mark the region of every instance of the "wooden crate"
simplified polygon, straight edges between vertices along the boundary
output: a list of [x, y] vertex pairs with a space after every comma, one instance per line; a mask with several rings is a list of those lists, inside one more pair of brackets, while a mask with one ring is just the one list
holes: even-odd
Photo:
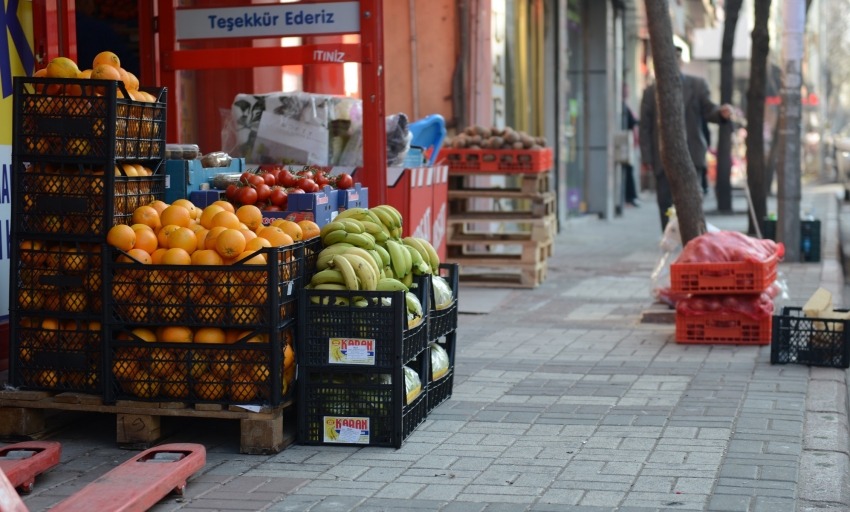
[[531, 264], [498, 265], [461, 266], [460, 279], [461, 284], [482, 287], [511, 288], [535, 288], [547, 278], [547, 261]]
[[459, 241], [470, 243], [497, 243], [509, 241], [523, 241], [544, 242], [551, 239], [557, 235], [557, 217], [553, 214], [537, 219], [527, 212], [467, 212], [451, 216], [447, 219], [448, 229], [448, 240]]
[[215, 404], [198, 404], [193, 406], [174, 402], [153, 402], [119, 401], [112, 405], [103, 404], [100, 396], [69, 392], [57, 394], [45, 391], [0, 391], [0, 435], [28, 436], [44, 429], [45, 410], [105, 413], [116, 414], [116, 442], [137, 449], [149, 448], [164, 436], [161, 427], [161, 417], [209, 418], [232, 419], [240, 421], [241, 439], [241, 453], [252, 454], [265, 454], [278, 453], [295, 440], [294, 421], [287, 421], [285, 427], [284, 419], [292, 420], [292, 401], [275, 408], [263, 408], [255, 413], [236, 406], [226, 406]]
[[[505, 200], [511, 203], [508, 210], [512, 213], [529, 213], [533, 217], [543, 217], [556, 214], [556, 193], [548, 192], [542, 194], [511, 191], [503, 191], [503, 189], [473, 189], [471, 190], [450, 190], [448, 194], [450, 205], [449, 216], [462, 215], [469, 212], [481, 211], [474, 206], [474, 199], [490, 199], [499, 202], [498, 206], [503, 206]], [[491, 207], [487, 212], [492, 213], [495, 209]]]
[[545, 261], [553, 255], [554, 240], [550, 238], [540, 242], [525, 240], [498, 240], [484, 244], [476, 240], [466, 240], [462, 237], [447, 240], [449, 262], [469, 266], [488, 265], [504, 265], [511, 266], [517, 264], [535, 264]]
[[455, 191], [474, 190], [483, 192], [487, 191], [505, 193], [538, 194], [545, 194], [553, 191], [551, 172], [547, 172], [535, 174], [512, 174], [508, 176], [515, 185], [505, 188], [482, 188], [472, 186], [469, 178], [473, 177], [477, 178], [489, 176], [498, 176], [503, 177], [507, 175], [499, 173], [475, 173], [453, 172], [449, 169], [449, 191]]

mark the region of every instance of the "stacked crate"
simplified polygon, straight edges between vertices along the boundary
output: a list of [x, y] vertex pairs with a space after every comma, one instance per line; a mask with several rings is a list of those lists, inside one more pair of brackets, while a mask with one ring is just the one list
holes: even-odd
[[[414, 327], [409, 324], [404, 292], [303, 290], [300, 302], [299, 331], [297, 352], [299, 373], [298, 400], [298, 438], [300, 443], [315, 445], [327, 444], [388, 446], [399, 448], [409, 436], [426, 418], [428, 401], [427, 384], [430, 371], [430, 359], [428, 326], [430, 277], [415, 278], [417, 287], [413, 289], [422, 304], [424, 316]], [[422, 385], [421, 391], [408, 402], [405, 388], [404, 365], [417, 372]], [[355, 298], [364, 297], [369, 304], [363, 308], [355, 304]]]
[[[674, 294], [689, 295], [696, 297], [726, 295], [746, 296], [759, 295], [768, 289], [777, 278], [777, 256], [765, 262], [687, 263], [675, 263], [671, 265], [671, 290]], [[770, 344], [771, 338], [772, 320], [769, 316], [762, 319], [754, 319], [742, 313], [708, 313], [700, 315], [685, 315], [677, 311], [676, 316], [676, 342], [684, 344], [736, 344], [765, 345]]]
[[439, 275], [448, 281], [453, 293], [453, 300], [448, 306], [441, 309], [436, 309], [435, 297], [432, 289], [430, 299], [431, 307], [429, 319], [429, 345], [438, 344], [448, 353], [450, 363], [448, 371], [438, 379], [433, 379], [433, 367], [428, 374], [427, 391], [428, 395], [427, 412], [429, 413], [452, 396], [456, 345], [457, 339], [459, 266], [455, 264], [441, 264], [439, 268]]
[[461, 264], [461, 281], [479, 286], [533, 288], [546, 280], [547, 260], [553, 255], [553, 239], [557, 231], [556, 198], [551, 182], [552, 148], [533, 150], [442, 149], [440, 156], [449, 166], [449, 201], [447, 246], [449, 262]]
[[[158, 99], [155, 103], [132, 101], [121, 83], [115, 81], [36, 78], [17, 77], [14, 83], [14, 110], [12, 168], [13, 203], [11, 237], [10, 314], [10, 384], [31, 389], [101, 393], [103, 389], [105, 262], [103, 254], [107, 231], [115, 224], [130, 223], [134, 209], [164, 197], [164, 179], [161, 173], [165, 147], [166, 89], [143, 89]], [[132, 165], [132, 171], [125, 171], [124, 164]]]

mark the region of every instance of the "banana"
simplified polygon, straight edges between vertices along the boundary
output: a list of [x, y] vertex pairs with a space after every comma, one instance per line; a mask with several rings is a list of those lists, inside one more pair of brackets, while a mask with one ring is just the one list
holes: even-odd
[[358, 255], [349, 253], [338, 256], [345, 259], [351, 264], [351, 265], [362, 284], [361, 290], [372, 291], [376, 290], [378, 277], [369, 261]]
[[339, 213], [335, 219], [338, 221], [346, 219], [354, 219], [361, 220], [365, 214], [366, 209], [358, 207], [359, 208], [351, 208]]
[[338, 439], [338, 435], [335, 430], [333, 426], [334, 425], [326, 425], [325, 432], [326, 437], [331, 440], [334, 441]]
[[369, 221], [364, 221], [362, 224], [364, 225], [366, 232], [373, 236], [376, 241], [385, 241], [390, 237], [384, 230], [383, 224], [376, 223]]
[[421, 305], [418, 301], [414, 295], [408, 292], [405, 295], [408, 311], [414, 314], [415, 317], [422, 317], [423, 313]]
[[311, 284], [315, 286], [330, 283], [341, 284], [345, 283], [342, 274], [338, 270], [326, 269], [313, 275], [311, 280]]
[[408, 252], [411, 258], [412, 264], [412, 271], [417, 275], [423, 275], [423, 268], [428, 268], [429, 271], [431, 269], [425, 265], [421, 255], [414, 247], [407, 245], [403, 245], [404, 249]]
[[402, 222], [402, 218], [399, 212], [394, 208], [388, 205], [380, 205], [371, 209], [373, 210], [378, 210], [384, 212], [389, 215], [392, 220], [391, 224], [387, 224], [387, 227], [391, 229], [396, 228], [401, 228], [403, 223]]
[[413, 261], [412, 257], [404, 245], [399, 242], [396, 242], [402, 250], [401, 251], [405, 259], [405, 276], [412, 273]]
[[348, 234], [345, 230], [338, 230], [328, 233], [326, 236], [322, 237], [322, 242], [325, 247], [331, 246], [344, 240], [345, 240]]
[[313, 285], [313, 289], [319, 290], [334, 291], [346, 291], [347, 289], [344, 284], [336, 283], [322, 283], [324, 284]]
[[375, 249], [375, 240], [365, 233], [360, 234], [356, 234], [348, 233], [346, 239], [346, 241], [351, 243], [355, 246], [370, 250]]
[[382, 262], [382, 266], [386, 266], [390, 264], [390, 254], [388, 253], [386, 248], [380, 245], [376, 245], [375, 250], [380, 256]]
[[390, 278], [387, 278], [379, 280], [377, 288], [378, 291], [402, 291], [406, 292], [409, 291], [408, 287], [398, 280]]
[[327, 224], [321, 228], [320, 235], [323, 238], [331, 232], [339, 230], [345, 230], [345, 226], [343, 223], [334, 221]]
[[329, 268], [329, 264], [332, 259], [336, 254], [329, 254], [327, 255], [320, 255], [317, 260], [316, 265], [316, 269], [320, 271], [324, 270]]
[[397, 278], [397, 277], [393, 271], [391, 265], [386, 265], [384, 268], [384, 273], [386, 278], [398, 279]]
[[429, 256], [430, 263], [433, 273], [438, 274], [439, 272], [440, 259], [436, 251], [429, 241], [421, 238], [416, 238], [426, 250]]
[[391, 230], [390, 237], [393, 239], [397, 240], [401, 238], [401, 234], [402, 234], [401, 228], [393, 228], [395, 229]]
[[364, 300], [358, 300], [360, 301], [355, 301], [354, 305], [357, 307], [368, 307], [369, 304], [368, 301]]
[[367, 251], [371, 256], [379, 269], [379, 273], [383, 272], [384, 265], [383, 260], [380, 254], [377, 250], [377, 244], [375, 249]]
[[[430, 264], [430, 257], [428, 252], [420, 240], [412, 237], [408, 237], [402, 240], [406, 246], [412, 247], [419, 254], [421, 261], [429, 269], [425, 270], [421, 270], [425, 273], [432, 274], [434, 271]], [[414, 268], [417, 266], [416, 261], [414, 261]]]
[[360, 234], [365, 231], [364, 225], [360, 221], [353, 219], [348, 218], [340, 221], [335, 221], [341, 223], [345, 225], [345, 230], [349, 233]]
[[341, 273], [344, 279], [346, 287], [350, 290], [358, 290], [359, 288], [357, 282], [357, 276], [351, 263], [342, 255], [335, 255], [331, 262], [331, 266], [338, 269]]
[[413, 283], [413, 275], [414, 274], [410, 273], [405, 276], [405, 277], [401, 279], [401, 282], [407, 286], [408, 288], [412, 287]]
[[[334, 303], [335, 306], [345, 306], [349, 305], [349, 299], [344, 297], [336, 297]], [[320, 297], [316, 296], [309, 297], [313, 304], [320, 304]], [[322, 305], [328, 306], [330, 299], [330, 297], [326, 296], [321, 298]], [[328, 285], [321, 285], [324, 286], [330, 286]]]
[[319, 254], [320, 257], [326, 255], [341, 254], [345, 252], [345, 250], [354, 246], [349, 243], [341, 242], [329, 247], [324, 248]]
[[395, 228], [395, 221], [393, 216], [387, 211], [379, 207], [373, 207], [370, 211], [380, 220], [381, 224], [389, 230]]
[[389, 253], [391, 257], [391, 263], [394, 274], [399, 278], [406, 276], [406, 260], [403, 253], [407, 253], [400, 244], [392, 240], [388, 240], [387, 244]]
[[376, 276], [376, 280], [380, 278], [382, 271], [381, 263], [375, 260], [369, 251], [361, 248], [350, 248], [344, 254], [350, 254], [357, 255], [368, 263], [371, 267], [375, 276]]

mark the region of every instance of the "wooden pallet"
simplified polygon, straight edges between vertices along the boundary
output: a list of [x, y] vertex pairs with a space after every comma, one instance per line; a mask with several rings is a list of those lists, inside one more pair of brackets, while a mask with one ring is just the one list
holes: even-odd
[[[556, 236], [558, 224], [556, 215], [551, 215], [541, 218], [536, 218], [527, 212], [467, 212], [462, 214], [450, 216], [447, 220], [449, 231], [448, 240], [485, 243], [498, 243], [498, 241], [525, 241], [544, 242]], [[482, 225], [490, 227], [489, 231], [480, 231]], [[493, 228], [492, 224], [499, 224]]]
[[[545, 194], [553, 191], [552, 183], [551, 172], [547, 172], [532, 174], [521, 174], [513, 173], [509, 174], [501, 173], [473, 173], [453, 172], [449, 170], [449, 190], [459, 191], [466, 190], [513, 192], [527, 194]], [[506, 177], [514, 184], [507, 188], [477, 188], [470, 185], [469, 177], [486, 177], [489, 176], [501, 176]]]
[[43, 430], [45, 410], [105, 413], [116, 414], [117, 443], [137, 449], [148, 447], [156, 443], [163, 435], [161, 424], [161, 417], [240, 419], [241, 441], [240, 453], [253, 454], [264, 454], [277, 453], [296, 440], [294, 425], [289, 422], [284, 427], [284, 417], [293, 415], [283, 413], [292, 405], [291, 401], [275, 408], [264, 407], [255, 413], [239, 407], [214, 404], [189, 404], [174, 402], [152, 402], [118, 401], [113, 405], [104, 404], [100, 396], [68, 392], [59, 394], [43, 391], [15, 391], [5, 390], [0, 392], [0, 435], [28, 436]]
[[[476, 211], [473, 199], [485, 199], [498, 200], [501, 206], [503, 201], [507, 200], [512, 203], [509, 207], [511, 213], [530, 213], [532, 217], [545, 217], [556, 213], [556, 196], [554, 192], [548, 192], [543, 194], [518, 192], [503, 192], [498, 189], [475, 189], [471, 190], [450, 190], [448, 194], [450, 207], [448, 216], [462, 215], [466, 213]], [[494, 208], [489, 208], [486, 213], [492, 213]]]
[[519, 263], [526, 264], [535, 264], [545, 261], [553, 255], [554, 242], [553, 238], [540, 242], [525, 240], [501, 240], [484, 244], [475, 240], [466, 240], [461, 237], [447, 239], [448, 259], [451, 263], [474, 266], [481, 264], [513, 266]]
[[547, 278], [547, 261], [534, 264], [516, 264], [508, 266], [489, 266], [484, 264], [471, 267], [465, 264], [461, 267], [460, 278], [460, 284], [479, 287], [510, 288], [535, 288]]

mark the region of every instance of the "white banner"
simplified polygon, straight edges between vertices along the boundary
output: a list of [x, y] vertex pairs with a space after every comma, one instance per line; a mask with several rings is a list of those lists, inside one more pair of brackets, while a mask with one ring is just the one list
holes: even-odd
[[0, 321], [8, 320], [9, 310], [9, 295], [11, 232], [11, 181], [12, 177], [11, 154], [11, 146], [5, 145], [0, 145], [0, 276], [4, 276], [4, 279], [0, 279]]
[[358, 1], [315, 4], [269, 4], [258, 6], [207, 8], [196, 9], [192, 8], [176, 10], [176, 40], [211, 39], [246, 37], [263, 37], [357, 33], [360, 29], [360, 7]]

